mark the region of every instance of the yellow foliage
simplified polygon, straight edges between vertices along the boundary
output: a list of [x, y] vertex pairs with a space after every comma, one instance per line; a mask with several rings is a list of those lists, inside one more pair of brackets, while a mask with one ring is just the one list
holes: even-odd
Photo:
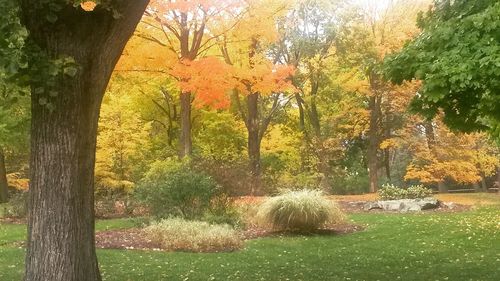
[[399, 146], [399, 142], [396, 139], [392, 138], [388, 138], [390, 139], [386, 139], [381, 142], [379, 147], [382, 149], [396, 148]]
[[116, 92], [108, 92], [103, 103], [101, 110], [97, 143], [95, 174], [97, 187], [104, 188], [121, 189], [125, 191], [129, 191], [134, 187], [133, 178], [133, 171], [140, 163], [144, 158], [143, 151], [149, 146], [149, 133], [151, 126], [150, 122], [146, 122], [141, 119], [137, 112], [134, 112], [134, 106], [132, 97], [121, 91]]
[[[466, 134], [460, 133], [455, 133], [446, 128], [440, 120], [435, 120], [433, 124], [435, 139], [433, 143], [429, 145], [425, 136], [420, 133], [413, 131], [414, 136], [406, 140], [410, 149], [413, 153], [412, 163], [408, 166], [405, 180], [416, 179], [425, 183], [437, 183], [449, 179], [461, 184], [474, 183], [480, 181], [482, 177], [493, 175], [496, 169], [500, 164], [498, 156], [498, 148], [489, 143], [487, 135], [479, 133]], [[419, 127], [414, 122], [413, 126]]]
[[7, 178], [8, 186], [20, 191], [27, 191], [29, 188], [29, 179], [24, 178], [23, 179], [19, 173], [10, 173], [12, 174], [7, 174]]

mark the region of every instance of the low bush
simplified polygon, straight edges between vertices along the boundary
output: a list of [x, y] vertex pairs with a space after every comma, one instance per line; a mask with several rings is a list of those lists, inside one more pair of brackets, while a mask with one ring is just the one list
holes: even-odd
[[288, 191], [278, 196], [271, 197], [264, 201], [260, 207], [258, 212], [258, 216], [263, 223], [270, 225], [275, 229], [281, 230], [305, 232], [310, 232], [315, 230], [328, 223], [332, 224], [340, 222], [345, 218], [340, 209], [331, 201], [324, 197], [320, 191], [316, 190], [309, 190], [305, 189], [300, 191]]
[[405, 189], [389, 184], [385, 184], [387, 185], [383, 185], [381, 189], [379, 189], [378, 194], [379, 198], [383, 200], [390, 200], [409, 199], [413, 199], [431, 197], [433, 193], [432, 190], [425, 187], [421, 185], [411, 186], [409, 188]]
[[433, 192], [431, 189], [427, 188], [422, 185], [413, 185], [415, 186], [410, 186], [407, 190], [407, 198], [410, 199], [422, 198], [431, 197], [433, 196]]
[[332, 193], [339, 195], [350, 195], [363, 194], [369, 192], [369, 180], [368, 176], [366, 172], [357, 173], [349, 173], [344, 171], [333, 177], [332, 184]]
[[248, 195], [252, 189], [252, 177], [248, 169], [248, 163], [243, 159], [228, 161], [222, 161], [206, 159], [197, 159], [197, 161], [193, 163], [196, 169], [203, 171], [214, 179], [222, 186], [224, 193], [234, 196], [241, 196]]
[[220, 188], [214, 180], [205, 173], [192, 170], [188, 165], [174, 163], [167, 161], [163, 161], [154, 163], [134, 192], [134, 196], [140, 202], [148, 207], [152, 215], [158, 218], [165, 218], [173, 216], [189, 219], [200, 219], [210, 210], [212, 202], [215, 198], [221, 194]]
[[3, 207], [4, 209], [4, 216], [9, 217], [21, 218], [25, 218], [27, 216], [28, 210], [27, 204], [28, 192], [24, 191], [20, 191], [18, 192], [14, 192], [10, 195], [9, 202]]
[[202, 220], [208, 222], [212, 224], [227, 224], [239, 228], [244, 228], [244, 223], [238, 210], [235, 206], [233, 201], [230, 197], [225, 194], [220, 194], [212, 200], [210, 208], [205, 214]]
[[198, 221], [189, 221], [179, 218], [170, 218], [153, 223], [143, 230], [149, 239], [160, 244], [164, 250], [203, 252], [214, 252], [233, 251], [241, 248], [243, 243], [239, 233], [227, 224], [219, 225], [210, 224], [206, 222]]

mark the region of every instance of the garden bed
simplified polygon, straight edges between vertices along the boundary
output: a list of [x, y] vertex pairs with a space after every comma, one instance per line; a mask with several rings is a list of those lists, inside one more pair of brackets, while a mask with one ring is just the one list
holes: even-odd
[[[129, 229], [124, 229], [101, 231], [96, 233], [96, 247], [103, 249], [117, 249], [140, 250], [146, 250], [159, 251], [163, 250], [161, 245], [152, 241], [146, 237], [142, 229], [138, 228], [133, 228]], [[349, 234], [363, 230], [364, 226], [356, 224], [345, 224], [327, 226], [310, 233], [291, 233], [283, 231], [274, 231], [256, 227], [249, 228], [241, 232], [241, 234], [244, 240], [258, 239], [264, 237], [296, 236], [297, 235], [342, 235]]]

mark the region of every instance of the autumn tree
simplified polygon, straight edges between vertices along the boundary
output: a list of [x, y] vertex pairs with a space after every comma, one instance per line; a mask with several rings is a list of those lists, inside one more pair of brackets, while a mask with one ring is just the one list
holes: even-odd
[[2, 24], [0, 28], [0, 203], [5, 203], [8, 199], [8, 188], [6, 164], [6, 151], [22, 144], [26, 144], [27, 129], [25, 125], [27, 124], [26, 120], [29, 115], [27, 111], [29, 97], [26, 96], [26, 91], [25, 87], [16, 85], [13, 81], [19, 78], [18, 70], [26, 66], [26, 57], [21, 50], [24, 46], [26, 37], [26, 31], [20, 23], [17, 3], [13, 3], [9, 1], [0, 1], [1, 7], [5, 7], [5, 11], [0, 17]]
[[0, 86], [2, 89], [3, 93], [0, 92], [0, 204], [8, 201], [8, 188], [6, 160], [7, 155], [7, 151], [18, 151], [22, 150], [26, 151], [29, 147], [28, 143], [29, 107], [29, 97], [24, 93], [19, 88], [4, 81], [2, 82], [0, 77]]
[[97, 143], [96, 164], [95, 172], [96, 182], [96, 189], [105, 194], [114, 192], [123, 193], [129, 192], [134, 188], [135, 184], [140, 178], [140, 174], [141, 167], [146, 166], [148, 148], [150, 141], [151, 122], [142, 120], [139, 112], [134, 111], [134, 100], [131, 95], [124, 90], [117, 87], [108, 87], [108, 92], [104, 99], [100, 115]]
[[[128, 39], [133, 32], [145, 9], [148, 1], [99, 1], [99, 6], [92, 2], [86, 2], [79, 5], [81, 1], [54, 0], [40, 1], [22, 0], [19, 9], [11, 5], [4, 15], [19, 16], [28, 33], [28, 48], [21, 49], [29, 57], [27, 65], [20, 64], [13, 68], [11, 78], [18, 83], [27, 82], [31, 88], [31, 110], [32, 114], [30, 182], [27, 251], [25, 280], [101, 280], [96, 258], [94, 240], [94, 202], [93, 198], [95, 152], [98, 116], [102, 98], [112, 71]], [[19, 35], [17, 24], [6, 28], [13, 34]], [[6, 65], [2, 60], [2, 68]]]
[[244, 16], [230, 32], [226, 33], [219, 45], [222, 54], [226, 63], [233, 67], [235, 83], [233, 91], [232, 100], [238, 114], [244, 121], [248, 136], [247, 147], [250, 165], [249, 166], [250, 172], [253, 178], [253, 187], [252, 193], [260, 187], [261, 163], [261, 143], [272, 120], [282, 107], [288, 103], [289, 99], [283, 95], [285, 92], [294, 90], [288, 79], [293, 72], [293, 68], [283, 65], [278, 65], [276, 57], [273, 62], [265, 55], [271, 43], [278, 39], [278, 34], [275, 26], [278, 19], [286, 13], [289, 4], [284, 1], [257, 1], [248, 1], [247, 11]]
[[[228, 73], [224, 68], [223, 62], [213, 58], [204, 58], [208, 50], [216, 44], [218, 38], [230, 29], [232, 25], [224, 25], [223, 21], [237, 21], [239, 10], [239, 1], [215, 0], [200, 0], [181, 1], [159, 0], [152, 2], [147, 12], [148, 17], [142, 22], [154, 31], [140, 35], [144, 39], [155, 42], [175, 55], [176, 59], [172, 65], [170, 73], [178, 80], [180, 88], [180, 150], [178, 154], [182, 157], [192, 155], [192, 103], [195, 95], [211, 104], [211, 99], [220, 100], [226, 89], [216, 82], [226, 81], [218, 74], [224, 75]], [[212, 77], [218, 81], [202, 81], [208, 77]], [[220, 69], [219, 73], [210, 73], [215, 69]]]
[[[379, 169], [384, 167], [388, 181], [391, 177], [389, 160], [390, 156], [390, 148], [388, 144], [398, 126], [401, 126], [401, 116], [406, 110], [409, 100], [417, 91], [415, 85], [407, 84], [397, 87], [386, 81], [380, 71], [385, 56], [402, 47], [405, 41], [419, 32], [415, 22], [419, 11], [426, 7], [427, 1], [412, 1], [400, 0], [387, 2], [386, 5], [379, 5], [373, 2], [355, 6], [354, 20], [348, 30], [344, 31], [343, 46], [347, 43], [354, 47], [353, 51], [358, 54], [356, 59], [369, 86], [369, 91], [367, 95], [368, 109], [370, 111], [369, 124], [366, 134], [368, 140], [367, 151], [367, 159], [370, 182], [370, 191], [374, 192], [378, 189], [379, 175]], [[359, 46], [364, 46], [362, 50]]]
[[407, 168], [407, 172], [405, 176], [405, 180], [417, 180], [426, 184], [437, 184], [440, 192], [446, 192], [448, 191], [443, 182], [450, 181], [460, 184], [471, 184], [474, 186], [482, 186], [483, 191], [487, 190], [485, 178], [494, 175], [499, 164], [498, 155], [498, 148], [492, 143], [488, 139], [487, 135], [478, 133], [467, 134], [461, 133], [455, 133], [449, 130], [439, 118], [429, 122], [416, 117], [409, 127], [412, 131], [411, 137], [402, 141], [407, 142], [413, 155], [411, 162]]
[[304, 147], [312, 146], [313, 151], [318, 161], [317, 169], [322, 174], [321, 185], [325, 190], [330, 191], [330, 182], [331, 168], [329, 164], [330, 154], [325, 146], [325, 141], [327, 137], [321, 121], [322, 115], [318, 107], [323, 94], [325, 94], [324, 89], [328, 87], [330, 80], [326, 70], [329, 59], [333, 57], [336, 40], [336, 26], [335, 22], [339, 20], [336, 13], [339, 1], [299, 1], [297, 5], [289, 14], [285, 20], [280, 23], [281, 39], [275, 47], [274, 52], [282, 63], [293, 66], [297, 69], [293, 81], [295, 87], [299, 90], [294, 96], [295, 102], [299, 110], [299, 128], [302, 132], [304, 140]]

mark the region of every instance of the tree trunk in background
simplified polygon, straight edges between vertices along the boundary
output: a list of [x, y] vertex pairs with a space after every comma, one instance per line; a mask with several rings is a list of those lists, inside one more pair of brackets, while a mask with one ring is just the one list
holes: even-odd
[[181, 158], [192, 155], [192, 134], [191, 129], [192, 125], [191, 120], [191, 94], [183, 92], [180, 96], [181, 107], [180, 112], [181, 121], [180, 122], [181, 131], [180, 144], [180, 156]]
[[252, 187], [251, 194], [254, 195], [255, 191], [260, 189], [261, 163], [261, 157], [260, 150], [261, 146], [260, 129], [258, 107], [259, 93], [254, 93], [247, 96], [247, 110], [248, 114], [247, 119], [248, 145], [249, 167], [252, 178]]
[[380, 106], [381, 98], [378, 96], [372, 96], [369, 101], [370, 117], [368, 136], [369, 141], [367, 151], [367, 155], [369, 174], [369, 188], [370, 192], [375, 193], [378, 189], [378, 170], [379, 166], [378, 153], [380, 145], [379, 130], [379, 121], [381, 114], [381, 110]]
[[391, 182], [391, 178], [390, 161], [390, 150], [388, 149], [384, 149], [384, 165], [387, 179]]
[[6, 169], [5, 164], [5, 157], [3, 151], [3, 150], [0, 146], [0, 203], [6, 203], [8, 200], [8, 186]]
[[[429, 150], [433, 150], [436, 142], [436, 137], [434, 132], [434, 128], [432, 122], [433, 121], [428, 120], [423, 123], [423, 124], [427, 141], [427, 143]], [[442, 181], [437, 183], [439, 193], [448, 193], [448, 187], [446, 186], [444, 181]]]
[[438, 189], [439, 193], [448, 193], [448, 191], [449, 193], [448, 188], [444, 182], [442, 181], [443, 182], [438, 182]]
[[325, 149], [321, 132], [321, 121], [319, 111], [318, 112], [316, 97], [318, 93], [319, 87], [319, 83], [314, 83], [312, 87], [310, 95], [311, 95], [310, 107], [309, 112], [310, 122], [313, 129], [314, 137], [313, 141], [318, 159], [318, 170], [323, 176], [321, 179], [320, 184], [321, 188], [327, 193], [331, 193], [332, 189], [330, 182], [331, 175], [329, 162], [328, 151]]
[[474, 190], [476, 193], [481, 192], [481, 188], [479, 182], [475, 182], [474, 184], [473, 182], [473, 186]]
[[434, 148], [435, 142], [436, 141], [435, 138], [434, 130], [433, 126], [432, 121], [425, 121], [423, 124], [425, 131], [427, 141], [427, 145], [430, 150], [431, 150]]
[[484, 174], [482, 174], [481, 177], [481, 186], [482, 192], [488, 192], [488, 186], [487, 188], [486, 178]]
[[497, 167], [497, 177], [495, 185], [497, 186], [495, 187], [499, 189], [497, 189], [497, 194], [499, 194], [500, 196], [500, 167]]
[[[67, 56], [73, 57], [78, 64], [78, 72], [72, 77], [62, 74], [55, 82], [53, 89], [59, 94], [54, 98], [38, 91], [32, 91], [32, 114], [29, 206], [28, 223], [28, 236], [25, 281], [96, 281], [101, 279], [96, 256], [94, 236], [94, 169], [97, 127], [100, 105], [113, 69], [142, 15], [149, 1], [142, 0], [114, 1], [113, 9], [121, 16], [116, 19], [112, 12], [98, 6], [94, 12], [85, 12], [71, 4], [64, 5], [60, 11], [56, 12], [57, 20], [54, 24], [47, 22], [45, 4], [32, 0], [23, 0], [22, 5], [22, 13], [23, 21], [30, 33], [30, 40], [35, 43], [52, 59]], [[53, 111], [40, 104], [40, 99], [47, 99], [54, 107]], [[33, 88], [41, 85], [35, 84]]]
[[302, 134], [303, 134], [301, 139], [302, 145], [302, 149], [305, 149], [301, 151], [300, 150], [301, 166], [301, 171], [304, 172], [306, 171], [307, 163], [306, 150], [308, 145], [308, 141], [307, 132], [305, 128], [305, 117], [304, 106], [302, 100], [299, 93], [295, 93], [295, 97], [299, 111], [299, 129]]

